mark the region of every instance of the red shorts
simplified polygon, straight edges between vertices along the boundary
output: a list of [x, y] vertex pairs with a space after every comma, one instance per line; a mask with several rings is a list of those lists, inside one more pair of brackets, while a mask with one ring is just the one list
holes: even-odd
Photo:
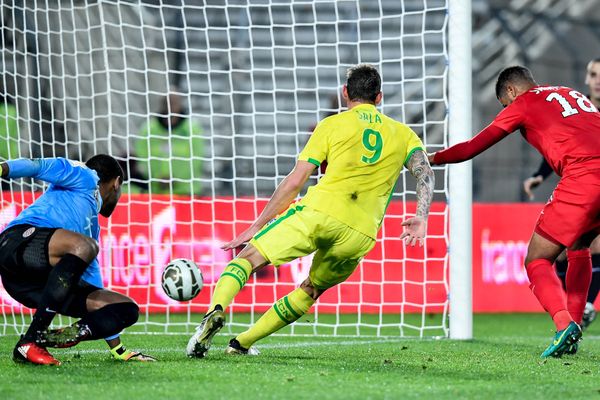
[[600, 233], [600, 170], [592, 170], [585, 174], [567, 177], [560, 180], [551, 197], [544, 207], [536, 223], [535, 232], [553, 242], [569, 247], [584, 234], [591, 232]]

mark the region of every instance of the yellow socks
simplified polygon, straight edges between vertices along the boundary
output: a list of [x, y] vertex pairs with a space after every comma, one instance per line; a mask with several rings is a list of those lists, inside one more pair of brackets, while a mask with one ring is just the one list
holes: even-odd
[[222, 306], [224, 311], [228, 307], [235, 297], [243, 287], [247, 281], [252, 271], [252, 265], [248, 260], [241, 258], [235, 258], [229, 263], [220, 277], [217, 283], [211, 300], [211, 304], [208, 312], [212, 311], [217, 303]]
[[242, 347], [248, 349], [255, 342], [267, 336], [292, 323], [298, 319], [309, 310], [315, 301], [301, 288], [298, 288], [289, 294], [280, 299], [252, 326], [246, 331], [236, 337]]

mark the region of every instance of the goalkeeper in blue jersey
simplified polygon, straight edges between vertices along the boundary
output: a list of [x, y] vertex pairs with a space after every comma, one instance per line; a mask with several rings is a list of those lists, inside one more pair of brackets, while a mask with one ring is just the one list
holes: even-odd
[[[132, 359], [146, 361], [155, 360], [151, 357], [126, 350], [120, 342], [119, 332], [137, 322], [140, 309], [133, 300], [121, 294], [103, 289], [101, 274], [96, 257], [99, 251], [98, 241], [100, 230], [98, 214], [109, 218], [120, 199], [124, 174], [117, 161], [109, 155], [95, 155], [84, 164], [61, 158], [11, 160], [0, 164], [2, 178], [12, 179], [30, 177], [50, 183], [48, 190], [13, 220], [0, 235], [0, 274], [4, 288], [16, 300], [28, 307], [36, 309], [32, 322], [14, 348], [13, 360], [36, 364], [61, 365], [48, 351], [46, 347], [70, 347], [84, 340], [106, 339], [114, 358], [125, 360]], [[48, 329], [56, 313], [82, 319], [68, 327], [56, 330]]]

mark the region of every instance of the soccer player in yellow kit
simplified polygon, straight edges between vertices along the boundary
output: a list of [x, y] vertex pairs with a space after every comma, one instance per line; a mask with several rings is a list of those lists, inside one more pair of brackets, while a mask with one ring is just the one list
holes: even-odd
[[[280, 184], [254, 224], [235, 239], [224, 245], [222, 249], [233, 249], [249, 241], [248, 245], [229, 263], [216, 285], [209, 310], [189, 342], [186, 351], [190, 357], [205, 357], [214, 336], [223, 326], [225, 321], [224, 310], [243, 287], [250, 275], [269, 264], [279, 265], [315, 252], [308, 278], [295, 290], [277, 301], [253, 326], [230, 341], [226, 352], [232, 354], [258, 354], [252, 345], [257, 341], [292, 323], [305, 314], [324, 291], [346, 280], [353, 272], [361, 260], [373, 247], [395, 184], [404, 165], [416, 179], [417, 207], [416, 215], [404, 221], [405, 230], [401, 236], [409, 245], [422, 244], [426, 233], [427, 219], [433, 193], [434, 177], [421, 141], [409, 127], [378, 112], [375, 106], [381, 102], [381, 77], [374, 67], [362, 64], [349, 68], [343, 94], [348, 106], [347, 111], [326, 118], [320, 122], [299, 157], [295, 168]], [[325, 174], [316, 185], [309, 188], [307, 194], [298, 202], [290, 205], [314, 171], [325, 160], [328, 164]], [[277, 215], [277, 219], [268, 224]]]

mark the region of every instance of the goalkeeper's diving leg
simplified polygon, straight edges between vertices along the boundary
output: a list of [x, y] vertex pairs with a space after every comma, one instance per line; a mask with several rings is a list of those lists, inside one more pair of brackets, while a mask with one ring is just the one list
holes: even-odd
[[[46, 347], [64, 348], [73, 346], [82, 341], [90, 340], [105, 339], [112, 357], [117, 360], [126, 361], [132, 360], [139, 361], [157, 361], [153, 357], [126, 349], [119, 338], [121, 331], [137, 322], [139, 315], [139, 307], [132, 299], [117, 292], [90, 287], [97, 290], [91, 291], [81, 302], [85, 302], [86, 311], [80, 320], [69, 326], [62, 328], [48, 331], [40, 337], [40, 342]], [[78, 314], [75, 310], [72, 314]]]

